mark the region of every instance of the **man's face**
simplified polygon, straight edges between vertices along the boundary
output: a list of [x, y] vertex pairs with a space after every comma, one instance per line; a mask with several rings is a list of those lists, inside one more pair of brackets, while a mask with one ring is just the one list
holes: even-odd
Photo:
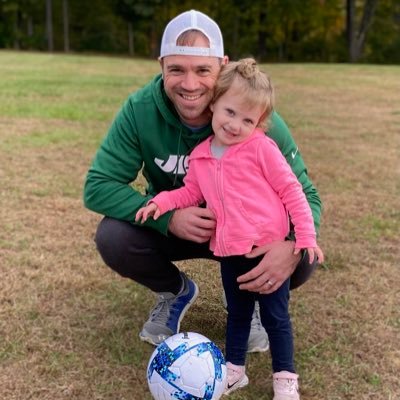
[[[173, 103], [182, 121], [186, 124], [193, 127], [198, 127], [206, 125], [211, 120], [211, 114], [209, 108], [209, 104], [212, 98], [215, 83], [222, 64], [228, 60], [215, 57], [181, 55], [167, 56], [160, 60], [163, 74], [164, 84], [165, 90], [168, 96]], [[203, 37], [198, 37], [193, 45], [196, 47], [209, 47], [207, 42]]]

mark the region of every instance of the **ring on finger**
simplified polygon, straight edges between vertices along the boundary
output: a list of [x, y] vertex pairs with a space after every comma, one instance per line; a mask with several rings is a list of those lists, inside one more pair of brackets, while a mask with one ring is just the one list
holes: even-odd
[[270, 280], [269, 279], [266, 283], [271, 286], [275, 284]]

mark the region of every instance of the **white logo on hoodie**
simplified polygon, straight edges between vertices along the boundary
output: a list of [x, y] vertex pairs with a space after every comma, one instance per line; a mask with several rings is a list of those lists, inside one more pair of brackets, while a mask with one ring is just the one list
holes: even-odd
[[170, 155], [167, 161], [161, 159], [155, 158], [154, 161], [157, 166], [163, 171], [167, 173], [174, 173], [180, 175], [185, 175], [187, 171], [188, 167], [188, 161], [189, 155]]

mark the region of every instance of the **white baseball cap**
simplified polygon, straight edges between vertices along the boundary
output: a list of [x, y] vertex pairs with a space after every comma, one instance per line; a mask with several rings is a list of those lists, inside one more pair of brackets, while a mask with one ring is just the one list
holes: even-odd
[[[212, 56], [222, 58], [224, 57], [223, 38], [219, 27], [216, 22], [206, 15], [196, 10], [191, 10], [178, 15], [169, 22], [164, 31], [161, 43], [160, 58], [170, 55], [183, 55], [206, 56]], [[180, 46], [176, 45], [179, 35], [189, 30], [197, 30], [203, 33], [208, 39], [211, 47], [202, 47]]]

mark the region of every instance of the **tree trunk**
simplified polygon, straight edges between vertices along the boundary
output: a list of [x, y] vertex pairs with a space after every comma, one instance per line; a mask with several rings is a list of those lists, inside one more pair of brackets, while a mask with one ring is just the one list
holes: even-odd
[[347, 0], [346, 3], [346, 35], [348, 50], [349, 59], [352, 63], [355, 56], [355, 37], [354, 32], [355, 10], [355, 0]]
[[14, 20], [14, 28], [13, 26], [14, 32], [14, 44], [13, 46], [15, 50], [19, 50], [20, 48], [20, 31], [19, 27], [20, 23], [19, 24], [20, 18], [20, 13], [18, 7], [15, 11]]
[[63, 18], [64, 38], [64, 52], [68, 53], [70, 51], [69, 32], [69, 15], [68, 4], [68, 0], [63, 0]]
[[267, 36], [266, 30], [267, 24], [267, 13], [265, 10], [265, 6], [260, 12], [259, 16], [259, 20], [258, 41], [258, 56], [261, 60], [265, 60], [267, 56], [266, 46]]
[[378, 0], [366, 0], [363, 12], [361, 23], [358, 32], [357, 38], [359, 57], [361, 56], [364, 49], [367, 34], [372, 24], [374, 14], [377, 6]]
[[239, 34], [240, 16], [240, 12], [236, 9], [235, 8], [234, 15], [233, 27], [232, 38], [232, 59], [236, 59], [238, 58], [239, 40]]
[[33, 20], [32, 16], [28, 16], [27, 19], [27, 35], [30, 39], [33, 35]]
[[51, 52], [54, 50], [53, 32], [52, 17], [52, 0], [46, 0], [46, 28], [48, 47], [48, 51]]
[[27, 36], [29, 40], [28, 41], [28, 48], [31, 49], [32, 49], [32, 40], [31, 42], [33, 35], [33, 19], [31, 15], [28, 15], [27, 20]]
[[129, 54], [130, 56], [134, 56], [134, 37], [133, 26], [132, 22], [128, 22], [128, 40]]
[[156, 28], [155, 28], [154, 24], [151, 24], [150, 31], [150, 53], [152, 58], [157, 58], [159, 55], [159, 40], [157, 36]]
[[357, 62], [361, 57], [363, 53], [366, 37], [369, 29], [372, 23], [378, 0], [365, 0], [363, 9], [363, 13], [360, 24], [357, 30], [355, 28], [355, 0], [346, 0], [346, 26], [348, 46], [349, 60], [351, 62]]

